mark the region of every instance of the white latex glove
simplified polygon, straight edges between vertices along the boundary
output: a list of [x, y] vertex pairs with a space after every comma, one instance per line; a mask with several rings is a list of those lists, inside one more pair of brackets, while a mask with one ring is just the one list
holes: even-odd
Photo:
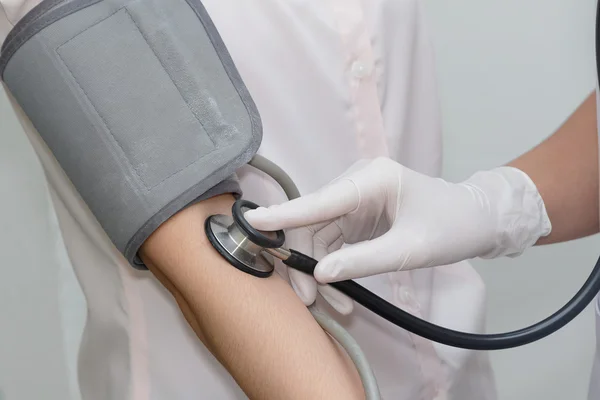
[[[456, 184], [415, 172], [387, 158], [379, 158], [365, 164], [360, 164], [316, 192], [280, 205], [248, 211], [245, 215], [249, 223], [258, 229], [267, 231], [303, 227], [319, 250], [312, 254], [321, 257], [313, 275], [320, 284], [342, 280], [358, 278], [388, 272], [444, 265], [475, 257], [488, 258], [519, 255], [541, 237], [550, 234], [551, 225], [542, 200], [534, 184], [524, 172], [511, 167], [503, 167], [476, 173], [464, 182]], [[342, 243], [350, 244], [339, 250]], [[295, 250], [307, 250], [306, 246]]]
[[[335, 227], [327, 221], [312, 225], [296, 227], [286, 230], [286, 246], [309, 256], [319, 261], [331, 252], [340, 249], [345, 242]], [[337, 312], [347, 316], [352, 312], [354, 303], [351, 299], [328, 284], [319, 284], [314, 277], [289, 267], [287, 269], [291, 285], [301, 300], [308, 306], [314, 303], [318, 292]], [[339, 179], [365, 166], [369, 161], [361, 160], [353, 165], [338, 178]], [[275, 205], [270, 209], [279, 207]]]
[[[330, 237], [327, 232], [320, 229], [324, 224], [319, 224], [287, 230], [286, 231], [286, 241], [285, 246], [298, 251], [311, 257], [319, 261], [333, 251], [337, 250], [343, 245], [343, 241], [339, 234], [333, 233], [337, 238]], [[327, 302], [338, 312], [344, 315], [350, 314], [353, 309], [353, 301], [343, 294], [329, 285], [323, 284], [319, 284], [314, 277], [289, 267], [287, 269], [291, 284], [295, 292], [305, 305], [309, 306], [315, 302], [317, 293], [320, 293]]]

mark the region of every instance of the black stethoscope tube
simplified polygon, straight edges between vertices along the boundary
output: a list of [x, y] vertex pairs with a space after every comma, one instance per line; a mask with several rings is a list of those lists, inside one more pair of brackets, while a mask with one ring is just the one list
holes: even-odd
[[[494, 334], [476, 334], [452, 330], [426, 321], [398, 308], [352, 280], [328, 283], [361, 305], [393, 324], [412, 333], [438, 343], [454, 347], [473, 350], [498, 350], [518, 347], [541, 339], [559, 330], [571, 321], [586, 308], [588, 304], [594, 300], [600, 290], [600, 259], [599, 258], [592, 272], [578, 292], [567, 304], [549, 317], [528, 327], [510, 332]], [[313, 276], [318, 261], [296, 250], [282, 248], [281, 244], [286, 240], [283, 231], [274, 232], [275, 236], [268, 237], [254, 228], [245, 219], [243, 210], [258, 208], [256, 204], [240, 198], [233, 204], [232, 211], [232, 222], [248, 241], [260, 246], [263, 250], [281, 259], [283, 263], [292, 268]], [[217, 241], [211, 240], [216, 249], [223, 255], [229, 253]], [[210, 224], [207, 224], [207, 235], [211, 238]], [[251, 273], [251, 268], [245, 267], [243, 271]]]
[[[559, 330], [581, 313], [596, 296], [600, 290], [600, 258], [596, 264], [591, 274], [579, 292], [561, 309], [549, 317], [531, 326], [511, 332], [495, 334], [475, 334], [456, 331], [433, 324], [398, 308], [351, 280], [329, 283], [335, 288], [366, 308], [397, 326], [417, 335], [441, 344], [459, 348], [475, 350], [499, 350], [517, 347], [537, 341]], [[294, 250], [290, 250], [291, 256], [283, 262], [290, 267], [312, 275], [317, 261], [305, 255]]]

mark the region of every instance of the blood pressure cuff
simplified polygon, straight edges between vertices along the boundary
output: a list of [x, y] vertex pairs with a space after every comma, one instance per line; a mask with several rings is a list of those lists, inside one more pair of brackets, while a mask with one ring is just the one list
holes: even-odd
[[258, 149], [262, 136], [260, 116], [222, 40], [202, 4], [197, 0], [46, 0], [36, 7], [17, 24], [4, 42], [0, 56], [0, 75], [86, 203], [115, 245], [135, 268], [146, 268], [137, 256], [138, 248], [158, 226], [178, 211], [197, 201], [223, 193], [242, 194], [234, 171], [249, 161]]

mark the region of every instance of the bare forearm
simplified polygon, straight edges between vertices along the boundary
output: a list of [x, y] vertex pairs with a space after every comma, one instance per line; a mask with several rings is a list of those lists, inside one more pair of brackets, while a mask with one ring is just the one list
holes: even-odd
[[537, 244], [546, 244], [566, 241], [590, 235], [599, 232], [599, 187], [598, 164], [598, 141], [596, 117], [596, 102], [595, 93], [588, 97], [555, 134], [530, 151], [508, 164], [520, 169], [529, 175], [536, 185], [544, 201], [552, 226], [552, 233], [548, 236], [540, 239]]
[[255, 399], [304, 399], [309, 398], [350, 399], [363, 398], [364, 394], [354, 367], [341, 354], [330, 338], [318, 325], [287, 283], [277, 276], [265, 279], [256, 278], [237, 270], [224, 262], [208, 243], [203, 230], [204, 218], [213, 213], [229, 213], [233, 199], [216, 198], [183, 211], [164, 224], [145, 244], [142, 253], [144, 260], [175, 297], [187, 320], [207, 347], [229, 371], [249, 397]]

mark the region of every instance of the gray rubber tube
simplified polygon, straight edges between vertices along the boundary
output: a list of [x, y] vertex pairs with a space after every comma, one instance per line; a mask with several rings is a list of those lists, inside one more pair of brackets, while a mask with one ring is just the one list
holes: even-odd
[[[315, 319], [323, 329], [335, 339], [345, 350], [355, 365], [361, 379], [367, 400], [380, 400], [381, 398], [377, 381], [372, 369], [360, 347], [354, 339], [340, 324], [327, 314], [317, 309], [314, 304], [309, 306], [309, 310]], [[282, 188], [289, 200], [300, 197], [300, 193], [293, 181], [286, 172], [276, 164], [260, 155], [256, 155], [248, 164], [272, 177]]]

